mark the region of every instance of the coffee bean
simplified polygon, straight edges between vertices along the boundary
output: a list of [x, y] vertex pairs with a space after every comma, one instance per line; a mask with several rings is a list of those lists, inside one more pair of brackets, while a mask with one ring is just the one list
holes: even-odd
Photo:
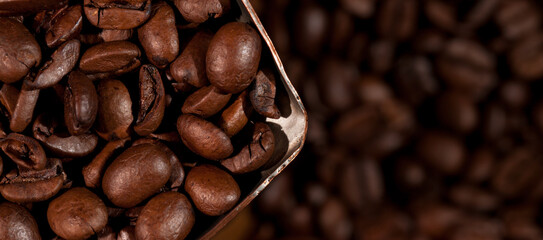
[[36, 221], [29, 211], [23, 207], [19, 205], [7, 202], [2, 202], [0, 205], [0, 234], [4, 240], [29, 239], [41, 239]]
[[144, 65], [140, 68], [139, 77], [139, 89], [140, 93], [139, 110], [134, 128], [134, 131], [141, 136], [145, 136], [155, 131], [159, 126], [164, 116], [165, 106], [165, 92], [162, 80], [158, 69], [152, 65]]
[[275, 78], [272, 71], [264, 69], [258, 72], [256, 76], [250, 91], [249, 92], [249, 98], [256, 112], [263, 116], [276, 119], [280, 118], [280, 112], [275, 103], [275, 95], [276, 91], [275, 82]]
[[20, 80], [28, 73], [30, 69], [39, 65], [42, 57], [40, 48], [36, 40], [23, 24], [13, 19], [0, 17], [0, 25], [3, 26], [0, 31], [0, 51], [4, 57], [4, 59], [0, 64], [0, 78], [3, 83], [13, 83]]
[[61, 237], [67, 239], [85, 239], [100, 231], [106, 226], [107, 220], [107, 210], [105, 205], [99, 197], [87, 189], [78, 187], [69, 190], [52, 201], [49, 205], [47, 211], [47, 218], [52, 230]]
[[219, 89], [212, 85], [203, 87], [187, 97], [182, 107], [182, 112], [185, 114], [192, 114], [197, 115], [203, 118], [208, 118], [213, 115], [214, 115], [224, 108], [231, 98], [231, 94], [226, 94], [222, 93]]
[[44, 113], [37, 117], [33, 125], [33, 136], [38, 140], [50, 151], [58, 157], [68, 158], [77, 157], [83, 157], [88, 155], [94, 151], [98, 144], [98, 136], [92, 133], [86, 133], [79, 135], [70, 135], [65, 132], [57, 132], [64, 127], [59, 125], [59, 120], [48, 114]]
[[134, 28], [144, 23], [151, 15], [151, 0], [138, 0], [123, 2], [118, 2], [114, 0], [97, 0], [93, 1], [89, 0], [85, 0], [83, 4], [85, 15], [91, 24], [97, 27], [105, 29], [129, 29]]
[[97, 90], [99, 102], [98, 113], [98, 119], [97, 133], [103, 138], [108, 140], [117, 138], [120, 139], [130, 136], [130, 127], [133, 121], [132, 108], [132, 102], [128, 90], [122, 82], [117, 80], [102, 80], [98, 85]]
[[248, 91], [246, 90], [239, 94], [235, 101], [229, 106], [223, 110], [218, 121], [218, 126], [224, 131], [227, 136], [231, 137], [235, 135], [242, 130], [249, 120], [249, 116], [250, 118], [253, 108], [248, 97]]
[[240, 190], [238, 185], [234, 179], [226, 172], [212, 165], [200, 165], [190, 170], [187, 176], [185, 184], [185, 190], [190, 196], [197, 209], [204, 214], [211, 216], [217, 216], [222, 214], [231, 209], [238, 201], [240, 197]]
[[63, 9], [61, 11], [55, 18], [51, 20], [50, 27], [46, 31], [45, 39], [46, 43], [49, 48], [54, 48], [65, 42], [75, 38], [78, 36], [82, 29], [83, 22], [82, 13], [82, 5], [75, 5], [70, 7]]
[[251, 143], [246, 146], [235, 156], [221, 161], [221, 165], [223, 166], [235, 174], [239, 174], [251, 172], [259, 168], [269, 161], [273, 154], [275, 149], [275, 139], [270, 127], [266, 123], [257, 122], [254, 126]]
[[18, 170], [14, 169], [5, 175], [0, 181], [0, 192], [6, 200], [17, 203], [27, 203], [44, 201], [51, 198], [58, 193], [63, 186], [67, 178], [66, 174], [63, 170], [62, 165], [59, 159], [48, 159], [45, 169], [37, 171], [33, 170]]
[[212, 39], [209, 46], [206, 57], [206, 72], [210, 82], [219, 89], [227, 93], [239, 93], [249, 86], [257, 72], [262, 50], [262, 43], [256, 30], [249, 25], [244, 23], [235, 22], [226, 24], [220, 28]]
[[80, 72], [75, 71], [70, 74], [64, 94], [64, 121], [69, 132], [73, 135], [80, 135], [86, 133], [93, 125], [98, 112], [98, 95], [95, 87], [88, 77]]
[[195, 218], [191, 203], [183, 194], [175, 192], [166, 192], [158, 195], [153, 198], [146, 204], [138, 218], [135, 229], [136, 237], [139, 239], [184, 239], [189, 233], [195, 222]]
[[229, 137], [220, 129], [212, 123], [194, 115], [184, 114], [177, 119], [177, 128], [183, 142], [191, 151], [205, 158], [212, 160], [218, 160], [226, 158], [233, 153], [233, 147]]
[[164, 68], [177, 57], [179, 50], [179, 39], [176, 26], [175, 25], [175, 16], [172, 8], [164, 2], [160, 2], [152, 5], [152, 15], [147, 22], [138, 29], [138, 38], [147, 56], [148, 60], [158, 68]]
[[115, 41], [111, 42], [108, 42], [95, 45], [85, 51], [80, 60], [79, 66], [82, 71], [86, 73], [109, 73], [120, 74], [128, 72], [136, 68], [140, 65], [140, 49], [134, 44], [127, 41]]
[[45, 153], [41, 145], [34, 139], [20, 134], [14, 133], [10, 133], [8, 136], [0, 141], [0, 147], [8, 157], [14, 161], [20, 168], [23, 168], [37, 170], [41, 170], [45, 168], [47, 161]]
[[171, 174], [171, 166], [168, 156], [158, 145], [147, 143], [130, 147], [117, 157], [105, 171], [102, 181], [102, 188], [107, 197], [117, 206], [125, 208], [133, 207], [159, 191], [161, 187], [165, 185]]
[[224, 14], [228, 13], [231, 7], [230, 1], [226, 0], [206, 0], [202, 1], [194, 0], [175, 0], [174, 3], [177, 8], [182, 15], [184, 19], [190, 22], [197, 23], [202, 23], [211, 18], [216, 18], [220, 17]]

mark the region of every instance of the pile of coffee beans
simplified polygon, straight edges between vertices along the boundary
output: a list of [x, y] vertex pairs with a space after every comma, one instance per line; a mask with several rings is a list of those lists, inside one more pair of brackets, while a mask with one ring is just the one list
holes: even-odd
[[495, 239], [543, 239], [543, 108], [543, 2], [534, 0], [293, 0], [255, 1], [265, 26], [279, 52], [289, 76], [300, 93], [309, 114], [309, 132], [306, 145], [297, 160], [264, 191], [252, 213], [258, 223], [249, 239], [353, 239], [376, 240], [403, 239], [421, 240], [428, 239], [468, 240]]
[[259, 32], [249, 24], [235, 21], [242, 14], [236, 3], [228, 0], [177, 0], [173, 1], [143, 0], [124, 1], [108, 0], [32, 1], [0, 1], [0, 4], [0, 101], [0, 239], [154, 239], [180, 239], [197, 237], [222, 215], [229, 211], [255, 186], [260, 177], [258, 170], [271, 159], [275, 149], [275, 136], [265, 118], [279, 118], [281, 113], [275, 104], [276, 86], [276, 72], [269, 52], [265, 50]]

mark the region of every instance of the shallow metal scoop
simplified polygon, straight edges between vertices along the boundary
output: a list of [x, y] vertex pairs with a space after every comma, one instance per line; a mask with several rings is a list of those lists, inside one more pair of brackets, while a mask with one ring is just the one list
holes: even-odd
[[[205, 230], [201, 233], [196, 235], [201, 239], [209, 239], [218, 232], [267, 187], [269, 183], [289, 165], [299, 153], [305, 141], [308, 125], [308, 120], [307, 113], [302, 103], [298, 94], [294, 88], [287, 75], [283, 65], [275, 48], [252, 6], [248, 0], [237, 0], [232, 9], [239, 8], [241, 12], [240, 16], [237, 20], [241, 22], [246, 22], [256, 27], [264, 41], [262, 58], [273, 57], [279, 79], [277, 82], [277, 94], [276, 101], [281, 111], [282, 115], [280, 119], [267, 119], [266, 121], [270, 124], [276, 138], [276, 147], [273, 157], [260, 173], [260, 179], [253, 182], [247, 183], [252, 190], [241, 196], [240, 202], [231, 210], [214, 222]], [[265, 51], [271, 54], [264, 54]]]

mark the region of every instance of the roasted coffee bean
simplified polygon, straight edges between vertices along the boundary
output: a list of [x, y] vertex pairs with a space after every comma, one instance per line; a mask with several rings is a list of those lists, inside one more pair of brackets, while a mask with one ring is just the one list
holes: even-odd
[[479, 189], [469, 185], [457, 185], [449, 190], [449, 197], [454, 203], [458, 205], [472, 210], [479, 211], [491, 211], [496, 210], [500, 203], [500, 198], [495, 194], [489, 191], [483, 189]]
[[75, 71], [70, 74], [64, 94], [64, 118], [67, 129], [73, 135], [80, 135], [85, 133], [93, 126], [98, 110], [98, 97], [95, 86], [87, 76], [77, 71]]
[[218, 121], [218, 125], [225, 133], [228, 137], [232, 137], [242, 130], [249, 120], [249, 116], [250, 118], [253, 108], [248, 97], [248, 93], [247, 90], [238, 95], [235, 101], [228, 107], [223, 110]]
[[195, 23], [202, 23], [211, 18], [216, 18], [220, 17], [225, 14], [230, 10], [231, 6], [231, 2], [228, 0], [206, 0], [202, 1], [194, 0], [175, 0], [174, 3], [177, 8], [182, 15], [184, 19], [190, 22]]
[[425, 235], [432, 238], [439, 238], [444, 237], [447, 231], [449, 230], [461, 221], [462, 221], [463, 214], [460, 210], [450, 206], [437, 203], [424, 203], [424, 202], [414, 207], [415, 221], [418, 229]]
[[481, 148], [474, 151], [471, 155], [470, 159], [468, 160], [469, 164], [466, 170], [465, 176], [466, 180], [474, 182], [482, 182], [489, 179], [491, 175], [494, 171], [495, 161], [495, 155], [490, 149], [486, 148]]
[[69, 190], [52, 201], [50, 203], [47, 210], [47, 219], [51, 228], [56, 234], [65, 239], [85, 239], [101, 231], [106, 226], [108, 217], [106, 207], [100, 198], [90, 191], [84, 188], [78, 187]]
[[208, 47], [213, 35], [210, 31], [204, 30], [196, 33], [178, 57], [170, 65], [169, 71], [171, 75], [177, 83], [173, 83], [174, 87], [181, 83], [186, 83], [199, 88], [206, 86], [209, 83], [206, 74], [206, 55]]
[[347, 161], [342, 168], [343, 174], [340, 175], [338, 185], [342, 197], [349, 206], [356, 211], [362, 211], [373, 206], [382, 201], [384, 193], [383, 178], [377, 165], [373, 159], [364, 159], [357, 161]]
[[272, 118], [277, 119], [280, 117], [280, 112], [275, 103], [275, 95], [276, 91], [275, 82], [275, 78], [272, 71], [264, 69], [258, 72], [256, 76], [250, 91], [249, 92], [249, 98], [256, 112], [263, 116]]
[[510, 108], [516, 109], [520, 109], [524, 107], [529, 102], [530, 98], [530, 91], [527, 85], [523, 82], [514, 80], [510, 80], [505, 82], [500, 86], [499, 91], [500, 98], [504, 104], [505, 104]]
[[476, 99], [480, 99], [486, 96], [491, 88], [495, 85], [497, 78], [495, 71], [495, 61], [494, 56], [478, 43], [464, 39], [452, 39], [445, 47], [444, 51], [437, 60], [436, 65], [437, 71], [446, 83], [451, 87], [463, 91]]
[[[359, 77], [359, 73], [355, 65], [343, 61], [339, 59], [332, 58], [322, 62], [322, 66], [320, 67], [318, 83], [318, 90], [321, 94], [323, 102], [332, 109], [336, 111], [342, 111], [351, 107], [355, 104], [356, 98], [354, 88], [355, 84]], [[253, 105], [256, 111], [258, 106]]]
[[73, 69], [77, 62], [79, 58], [80, 48], [81, 44], [80, 44], [79, 40], [71, 40], [61, 45], [51, 56], [51, 59], [43, 65], [37, 74], [35, 79], [32, 81], [28, 81], [28, 86], [32, 88], [36, 88], [41, 89], [45, 88], [50, 87], [56, 84], [66, 75]]
[[139, 239], [162, 239], [166, 240], [175, 239], [183, 239], [187, 236], [195, 222], [195, 218], [191, 203], [183, 194], [175, 192], [166, 192], [158, 195], [153, 198], [146, 204], [138, 218], [135, 229], [136, 237]]
[[194, 115], [184, 114], [177, 119], [177, 128], [183, 142], [191, 151], [205, 158], [212, 160], [218, 160], [226, 158], [233, 153], [233, 147], [229, 137], [220, 129], [212, 123]]
[[541, 49], [543, 45], [543, 34], [534, 34], [528, 37], [527, 37], [520, 41], [513, 47], [509, 53], [508, 59], [511, 66], [512, 71], [520, 77], [528, 80], [533, 79], [537, 79], [543, 76], [543, 71], [541, 67], [543, 66], [543, 52]]
[[501, 31], [504, 36], [509, 39], [517, 39], [537, 31], [537, 30], [541, 23], [541, 16], [533, 1], [522, 0], [518, 1], [501, 1], [495, 15], [497, 24], [501, 27]]
[[446, 1], [438, 0], [431, 0], [429, 1], [425, 1], [425, 5], [424, 8], [426, 17], [428, 18], [430, 22], [439, 28], [443, 30], [451, 32], [455, 32], [457, 28], [458, 24], [455, 14], [456, 14], [456, 9], [453, 5]]
[[108, 29], [104, 29], [100, 32], [99, 36], [101, 40], [105, 42], [120, 41], [129, 40], [132, 36], [134, 31], [132, 29], [124, 30]]
[[10, 133], [8, 136], [0, 141], [0, 147], [8, 157], [12, 160], [17, 164], [19, 168], [37, 170], [41, 170], [46, 167], [47, 159], [44, 151], [41, 145], [35, 139], [16, 133]]
[[377, 29], [381, 37], [386, 38], [392, 38], [400, 40], [404, 40], [410, 37], [414, 32], [417, 22], [417, 1], [413, 0], [401, 1], [403, 0], [386, 0], [388, 1], [383, 1], [380, 13], [377, 19]]
[[354, 15], [360, 18], [367, 18], [371, 16], [374, 12], [375, 6], [376, 5], [375, 0], [340, 0], [340, 2], [345, 10], [349, 11], [350, 12]]
[[293, 40], [297, 50], [303, 55], [314, 59], [318, 57], [322, 51], [323, 47], [327, 40], [330, 22], [330, 18], [329, 15], [323, 7], [310, 0], [308, 3], [298, 8], [297, 12], [294, 16], [294, 29], [299, 30], [294, 32]]
[[187, 176], [185, 184], [185, 190], [190, 196], [197, 209], [204, 214], [211, 216], [217, 216], [222, 214], [231, 209], [238, 201], [240, 197], [240, 188], [234, 179], [226, 172], [212, 165], [201, 165], [191, 169]]
[[353, 228], [352, 224], [348, 218], [348, 214], [347, 210], [343, 204], [340, 199], [334, 198], [330, 198], [323, 206], [320, 210], [318, 218], [318, 223], [327, 239], [348, 239], [352, 236]]
[[203, 118], [207, 118], [217, 113], [226, 106], [231, 97], [231, 94], [225, 94], [223, 93], [213, 85], [212, 85], [201, 88], [189, 96], [187, 98], [184, 103], [182, 107], [182, 112], [185, 114], [192, 114], [197, 115]]
[[393, 95], [392, 90], [383, 80], [376, 76], [370, 75], [365, 75], [360, 78], [356, 84], [357, 96], [361, 103], [368, 104], [380, 104], [391, 99]]
[[14, 16], [31, 13], [36, 13], [42, 10], [48, 10], [55, 9], [68, 4], [68, 0], [43, 0], [39, 1], [21, 0], [14, 1], [4, 1], [0, 2], [0, 16]]
[[147, 56], [148, 60], [158, 68], [164, 68], [177, 57], [179, 50], [179, 39], [175, 22], [175, 16], [172, 8], [165, 2], [154, 3], [152, 7], [152, 15], [148, 21], [138, 29], [138, 34], [139, 40]]
[[2, 202], [0, 205], [0, 236], [2, 236], [2, 239], [9, 240], [29, 240], [34, 239], [41, 240], [37, 222], [36, 221], [29, 211], [23, 207], [19, 205], [8, 202]]
[[159, 191], [161, 187], [165, 185], [171, 174], [171, 165], [167, 154], [161, 149], [159, 145], [147, 143], [134, 146], [129, 148], [116, 158], [106, 170], [102, 182], [102, 188], [107, 197], [117, 206], [125, 208], [133, 207]]
[[28, 73], [30, 69], [39, 65], [42, 57], [40, 47], [36, 40], [23, 24], [13, 19], [0, 17], [0, 24], [2, 27], [0, 30], [0, 52], [4, 59], [0, 63], [0, 80], [5, 83], [13, 83], [23, 78]]
[[450, 174], [450, 175], [458, 173], [463, 165], [465, 154], [465, 150], [463, 145], [460, 140], [448, 134], [440, 132], [430, 132], [425, 134], [417, 144], [417, 153], [428, 165], [445, 174]]
[[98, 111], [98, 122], [96, 130], [99, 135], [106, 140], [126, 138], [130, 136], [130, 128], [133, 121], [132, 108], [132, 102], [128, 90], [122, 82], [117, 80], [102, 80], [98, 85], [97, 90], [99, 102]]
[[131, 29], [137, 27], [145, 22], [151, 16], [151, 0], [143, 0], [121, 1], [121, 2], [114, 0], [84, 0], [84, 11], [87, 18], [91, 24], [97, 27], [105, 29]]
[[115, 41], [111, 42], [107, 42], [95, 45], [85, 51], [81, 58], [79, 65], [81, 71], [91, 74], [94, 73], [107, 73], [122, 74], [130, 71], [140, 66], [140, 49], [133, 43], [126, 41]]
[[21, 132], [25, 130], [32, 120], [35, 107], [37, 103], [40, 91], [39, 89], [32, 89], [27, 85], [31, 78], [27, 76], [24, 81], [17, 99], [17, 103], [14, 110], [10, 120], [10, 129], [14, 132]]
[[227, 159], [221, 160], [221, 165], [223, 166], [235, 174], [247, 173], [258, 169], [270, 160], [275, 150], [275, 139], [270, 127], [265, 123], [257, 122], [254, 126], [251, 143], [246, 146], [236, 155]]
[[27, 171], [18, 171], [15, 169], [5, 175], [0, 181], [0, 192], [5, 199], [12, 202], [21, 203], [27, 203], [44, 201], [51, 198], [58, 193], [63, 186], [67, 178], [66, 174], [63, 170], [62, 165], [59, 159], [48, 159], [45, 169], [38, 171], [31, 170]]
[[165, 106], [165, 92], [160, 73], [157, 68], [152, 65], [144, 65], [140, 68], [139, 77], [139, 88], [140, 94], [139, 105], [139, 109], [134, 128], [134, 131], [141, 136], [145, 136], [155, 131], [159, 126], [164, 116]]
[[212, 39], [209, 46], [206, 57], [206, 72], [210, 82], [219, 89], [227, 93], [239, 93], [249, 86], [257, 72], [262, 50], [262, 42], [256, 30], [247, 24], [238, 22], [233, 22], [226, 24], [220, 28]]
[[50, 48], [54, 48], [65, 42], [75, 38], [78, 36], [82, 29], [83, 22], [82, 11], [82, 5], [74, 5], [62, 10], [55, 18], [51, 21], [50, 26], [47, 30], [45, 37], [46, 44]]
[[56, 132], [63, 127], [59, 126], [59, 121], [52, 116], [45, 113], [36, 118], [33, 125], [33, 136], [38, 140], [50, 151], [58, 157], [69, 158], [86, 156], [93, 152], [98, 144], [98, 136], [92, 133], [86, 133], [79, 135], [71, 135], [61, 132]]
[[512, 152], [508, 155], [496, 166], [496, 170], [493, 175], [491, 181], [493, 189], [494, 189], [503, 196], [507, 198], [513, 198], [525, 191], [535, 184], [535, 180], [540, 176], [538, 174], [541, 168], [540, 164], [536, 159], [533, 152], [525, 148], [521, 148]]

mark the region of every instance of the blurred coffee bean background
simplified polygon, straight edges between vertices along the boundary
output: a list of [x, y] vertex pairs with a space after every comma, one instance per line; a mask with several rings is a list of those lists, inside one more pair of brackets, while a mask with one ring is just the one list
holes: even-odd
[[543, 239], [543, 212], [541, 208], [543, 197], [543, 67], [542, 1], [518, 0], [253, 0], [254, 6], [273, 41], [291, 80], [301, 96], [309, 114], [309, 131], [304, 149], [299, 156], [256, 200], [249, 208], [241, 213], [216, 239], [318, 239], [411, 240], [444, 239], [448, 240]]

